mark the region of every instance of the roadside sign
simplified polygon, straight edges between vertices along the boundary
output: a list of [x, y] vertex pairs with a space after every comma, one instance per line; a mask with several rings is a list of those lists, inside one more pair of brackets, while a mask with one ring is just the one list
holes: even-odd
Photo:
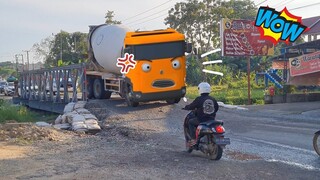
[[258, 28], [254, 25], [254, 21], [248, 20], [238, 20], [222, 19], [220, 26], [220, 33], [222, 45], [222, 56], [265, 56], [274, 54], [274, 46], [272, 42], [265, 39], [260, 39], [260, 32]]
[[297, 76], [314, 73], [320, 71], [320, 51], [319, 51], [312, 53], [303, 55], [298, 57], [291, 58], [289, 59], [290, 69], [290, 75], [293, 76]]

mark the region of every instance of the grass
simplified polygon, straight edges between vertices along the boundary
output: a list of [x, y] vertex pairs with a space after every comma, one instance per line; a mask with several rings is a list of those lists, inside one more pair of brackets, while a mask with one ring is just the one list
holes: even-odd
[[31, 110], [24, 106], [13, 105], [7, 101], [0, 99], [0, 123], [4, 123], [9, 121], [18, 122], [33, 122], [42, 121], [49, 122], [54, 120], [57, 116], [56, 114], [52, 113], [48, 113], [41, 111], [37, 111]]
[[[248, 102], [248, 92], [247, 88], [241, 89], [230, 89], [225, 86], [213, 86], [210, 95], [213, 96], [217, 101], [221, 101], [226, 104], [241, 105], [247, 104]], [[253, 104], [264, 104], [264, 89], [251, 89], [251, 100]], [[191, 99], [194, 99], [199, 96], [198, 92], [198, 88], [194, 86], [190, 87], [187, 87], [187, 92], [186, 96]]]

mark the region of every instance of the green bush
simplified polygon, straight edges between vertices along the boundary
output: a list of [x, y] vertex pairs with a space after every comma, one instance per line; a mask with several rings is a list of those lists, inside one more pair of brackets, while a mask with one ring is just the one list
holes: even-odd
[[[228, 88], [228, 86], [212, 86], [212, 92], [209, 94], [212, 96], [218, 101], [221, 101], [225, 103], [225, 104], [240, 105], [248, 104], [248, 93], [247, 88]], [[264, 91], [263, 87], [258, 89], [251, 89], [251, 103], [254, 104], [264, 104]], [[191, 87], [187, 87], [187, 92], [186, 96], [190, 99], [194, 99], [199, 96], [197, 87], [193, 86]]]
[[3, 123], [7, 121], [11, 120], [19, 122], [25, 122], [32, 121], [35, 115], [29, 111], [28, 110], [25, 106], [14, 106], [9, 103], [8, 102], [1, 99], [0, 102], [0, 123]]
[[261, 104], [259, 105], [264, 104], [265, 104], [263, 99], [257, 99], [255, 103], [253, 104]]
[[283, 90], [285, 92], [291, 94], [296, 92], [296, 87], [293, 85], [284, 85]]

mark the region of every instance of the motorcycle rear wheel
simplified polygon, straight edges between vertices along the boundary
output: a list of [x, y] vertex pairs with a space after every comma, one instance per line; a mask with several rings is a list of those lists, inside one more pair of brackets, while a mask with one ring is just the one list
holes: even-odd
[[319, 140], [320, 133], [315, 133], [313, 139], [313, 145], [314, 149], [319, 156], [320, 156], [320, 143], [319, 145], [320, 138]]
[[189, 145], [188, 141], [187, 143], [186, 141], [186, 151], [189, 153], [191, 153], [193, 150]]
[[222, 156], [223, 152], [223, 149], [221, 148], [222, 147], [215, 144], [211, 144], [208, 146], [212, 146], [209, 148], [211, 149], [209, 153], [208, 154], [209, 158], [212, 160], [220, 160]]
[[188, 143], [190, 140], [191, 139], [190, 136], [188, 132], [188, 128], [186, 127], [184, 127], [185, 142], [186, 146], [186, 150], [189, 154], [190, 153], [194, 150], [189, 146], [189, 143]]

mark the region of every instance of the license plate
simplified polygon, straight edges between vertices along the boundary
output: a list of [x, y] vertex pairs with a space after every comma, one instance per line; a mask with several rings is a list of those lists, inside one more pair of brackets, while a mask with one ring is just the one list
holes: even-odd
[[230, 144], [230, 138], [215, 138], [215, 140], [214, 140], [217, 145], [226, 145]]

